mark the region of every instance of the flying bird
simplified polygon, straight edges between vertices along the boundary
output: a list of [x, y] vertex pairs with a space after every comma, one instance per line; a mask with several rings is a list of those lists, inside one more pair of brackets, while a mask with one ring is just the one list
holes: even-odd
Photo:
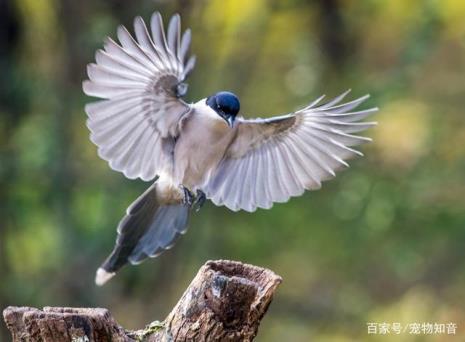
[[378, 109], [355, 110], [369, 95], [347, 102], [343, 101], [348, 91], [325, 103], [322, 96], [305, 107], [285, 115], [262, 119], [246, 119], [240, 115], [240, 101], [232, 92], [220, 91], [190, 105], [182, 99], [187, 90], [186, 78], [194, 68], [196, 56], [188, 56], [192, 32], [188, 29], [181, 35], [180, 16], [176, 14], [170, 20], [166, 34], [161, 15], [157, 12], [151, 16], [149, 29], [140, 16], [134, 19], [134, 38], [123, 25], [116, 30], [119, 44], [110, 38], [105, 39], [104, 47], [96, 52], [95, 61], [87, 66], [88, 79], [82, 83], [85, 94], [102, 99], [86, 105], [87, 121], [91, 140], [98, 148], [98, 155], [109, 163], [111, 169], [122, 172], [127, 178], [153, 182], [149, 188], [127, 208], [126, 214], [118, 224], [116, 243], [112, 252], [96, 272], [96, 285], [104, 285], [125, 263], [137, 264], [149, 257], [155, 257], [172, 247], [178, 237], [186, 232], [189, 215], [200, 208], [207, 199], [219, 206], [223, 205], [234, 211], [243, 210], [252, 212], [259, 208], [270, 209], [275, 202], [287, 202], [291, 197], [302, 195], [305, 190], [320, 189], [322, 181], [335, 177], [335, 172], [348, 166], [346, 160], [361, 153], [352, 147], [372, 140], [355, 134], [370, 127], [376, 123], [360, 121]]

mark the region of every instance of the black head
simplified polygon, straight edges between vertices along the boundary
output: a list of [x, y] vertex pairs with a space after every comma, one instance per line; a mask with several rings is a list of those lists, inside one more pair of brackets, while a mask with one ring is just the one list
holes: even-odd
[[227, 122], [230, 127], [232, 127], [235, 119], [240, 109], [240, 103], [236, 95], [230, 92], [223, 91], [215, 94], [207, 98], [206, 103], [211, 108], [221, 117]]

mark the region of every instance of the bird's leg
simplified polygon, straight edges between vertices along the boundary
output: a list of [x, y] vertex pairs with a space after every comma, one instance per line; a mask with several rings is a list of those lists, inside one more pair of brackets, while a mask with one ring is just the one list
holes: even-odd
[[200, 190], [197, 190], [196, 195], [196, 197], [193, 207], [197, 213], [198, 212], [204, 204], [206, 200], [206, 196], [204, 192]]
[[184, 193], [184, 195], [183, 204], [190, 207], [193, 205], [195, 196], [194, 195], [188, 188], [183, 185], [180, 185], [181, 188]]

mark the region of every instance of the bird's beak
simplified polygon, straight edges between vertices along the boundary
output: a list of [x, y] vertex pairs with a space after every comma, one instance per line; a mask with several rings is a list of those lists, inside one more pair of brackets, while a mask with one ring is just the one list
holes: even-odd
[[234, 124], [235, 118], [234, 116], [229, 116], [226, 120], [229, 126], [232, 128]]

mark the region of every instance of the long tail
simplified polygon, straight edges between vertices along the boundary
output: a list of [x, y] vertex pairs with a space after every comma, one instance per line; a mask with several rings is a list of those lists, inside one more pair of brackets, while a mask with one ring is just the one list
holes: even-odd
[[180, 235], [186, 233], [189, 214], [189, 206], [182, 203], [176, 204], [163, 205], [158, 202], [156, 194], [156, 182], [150, 187], [128, 207], [126, 214], [120, 222], [117, 229], [118, 234], [115, 246], [112, 252], [97, 271], [95, 281], [97, 285], [101, 286], [114, 276], [117, 271], [127, 263], [138, 264], [148, 257], [155, 257], [159, 255], [164, 251], [172, 247]]

